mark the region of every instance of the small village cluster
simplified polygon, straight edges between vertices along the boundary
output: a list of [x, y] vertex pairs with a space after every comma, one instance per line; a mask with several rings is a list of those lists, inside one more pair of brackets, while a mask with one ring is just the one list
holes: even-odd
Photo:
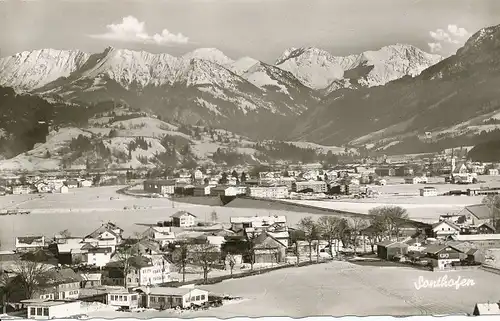
[[[145, 227], [144, 232], [125, 238], [123, 229], [111, 222], [105, 223], [90, 234], [83, 237], [72, 236], [67, 229], [49, 239], [44, 236], [16, 236], [14, 251], [0, 251], [1, 274], [4, 278], [0, 286], [4, 288], [4, 309], [27, 309], [28, 318], [41, 319], [82, 315], [81, 302], [100, 302], [124, 310], [131, 310], [141, 308], [164, 310], [173, 308], [182, 309], [204, 308], [221, 305], [221, 298], [196, 287], [173, 287], [177, 285], [192, 284], [200, 280], [191, 278], [192, 273], [203, 272], [203, 284], [209, 279], [210, 273], [217, 271], [217, 275], [227, 278], [234, 273], [250, 273], [256, 268], [271, 268], [290, 264], [290, 233], [285, 216], [251, 217], [232, 217], [230, 224], [216, 223], [216, 212], [212, 213], [213, 223], [201, 224], [196, 216], [185, 211], [179, 211], [171, 216], [169, 220]], [[303, 255], [305, 242], [298, 241]], [[26, 281], [26, 273], [31, 273], [31, 282]]]

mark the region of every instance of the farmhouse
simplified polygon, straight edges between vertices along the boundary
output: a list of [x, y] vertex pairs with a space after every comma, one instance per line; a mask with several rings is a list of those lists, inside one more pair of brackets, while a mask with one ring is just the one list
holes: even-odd
[[15, 195], [28, 194], [32, 193], [32, 189], [31, 186], [27, 185], [18, 185], [12, 187], [12, 193]]
[[196, 217], [195, 215], [185, 211], [179, 211], [177, 212], [171, 216], [172, 222], [172, 226], [185, 228], [188, 227], [192, 227], [196, 225]]
[[53, 300], [47, 301], [41, 300], [26, 300], [21, 302], [27, 305], [27, 319], [44, 320], [48, 320], [57, 318], [60, 319], [69, 318], [81, 314], [80, 310], [81, 306], [79, 301], [63, 301]]
[[424, 252], [426, 253], [426, 257], [430, 259], [434, 267], [436, 267], [441, 270], [443, 269], [450, 268], [453, 262], [460, 262], [460, 257], [461, 251], [451, 246], [447, 245], [441, 245], [435, 244], [429, 246], [425, 248]]
[[288, 186], [282, 186], [272, 185], [264, 186], [260, 185], [262, 186], [247, 187], [247, 196], [252, 197], [259, 198], [282, 199], [288, 197]]
[[193, 288], [181, 288], [159, 287], [142, 287], [136, 291], [145, 295], [145, 306], [143, 307], [150, 308], [163, 309], [179, 307], [184, 308], [188, 308], [192, 305], [201, 305], [208, 302], [208, 292], [204, 290]]
[[376, 244], [377, 248], [377, 256], [382, 259], [387, 260], [392, 260], [394, 257], [406, 255], [408, 252], [408, 244], [404, 243], [387, 240], [383, 241]]
[[499, 170], [495, 168], [490, 169], [488, 171], [488, 175], [493, 176], [498, 176], [499, 174]]
[[286, 252], [287, 246], [266, 232], [262, 232], [254, 241], [254, 263], [279, 263], [284, 261], [286, 256]]
[[167, 227], [151, 226], [144, 232], [143, 232], [142, 236], [159, 244], [161, 245], [159, 246], [164, 246], [175, 241], [175, 234], [171, 231], [171, 227]]
[[146, 180], [143, 184], [144, 191], [151, 193], [155, 193], [164, 195], [166, 194], [171, 195], [175, 193], [176, 180]]
[[457, 215], [461, 215], [465, 216], [466, 222], [464, 222], [468, 225], [481, 225], [479, 224], [490, 222], [492, 217], [491, 212], [487, 205], [483, 204], [478, 204], [476, 205], [472, 205], [464, 207]]
[[457, 235], [460, 233], [460, 227], [451, 222], [447, 221], [440, 221], [440, 222], [433, 224], [432, 228], [433, 230], [434, 237], [442, 239], [447, 239], [447, 238], [452, 236]]

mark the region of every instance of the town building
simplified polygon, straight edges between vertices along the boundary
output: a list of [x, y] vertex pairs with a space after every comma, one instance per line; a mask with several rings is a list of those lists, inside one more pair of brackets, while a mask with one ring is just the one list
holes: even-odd
[[196, 226], [196, 216], [193, 214], [186, 211], [179, 211], [177, 212], [171, 216], [172, 222], [172, 226], [185, 228], [190, 227]]
[[235, 196], [239, 195], [239, 189], [235, 186], [218, 186], [211, 188], [210, 193], [211, 196]]
[[420, 190], [420, 196], [426, 197], [433, 196], [437, 196], [438, 194], [437, 189], [433, 187], [425, 187], [421, 189]]
[[288, 187], [286, 186], [268, 185], [270, 186], [251, 186], [247, 187], [247, 196], [257, 198], [281, 199], [288, 197]]
[[52, 300], [59, 300], [78, 299], [79, 295], [82, 278], [71, 269], [52, 269], [44, 273], [44, 279], [49, 280], [44, 282], [44, 286], [39, 286], [35, 291], [31, 299]]
[[313, 193], [325, 193], [328, 191], [328, 187], [326, 182], [322, 181], [314, 181], [310, 180], [312, 181], [297, 181], [292, 184], [292, 191], [295, 192], [299, 192], [310, 191]]
[[493, 176], [498, 176], [499, 174], [499, 170], [496, 168], [492, 168], [488, 170], [488, 175]]
[[127, 275], [127, 287], [152, 285], [156, 285], [169, 282], [171, 281], [170, 272], [170, 262], [162, 255], [144, 255], [142, 256], [136, 256], [130, 259], [130, 267], [129, 272]]
[[47, 301], [43, 300], [26, 300], [21, 302], [26, 305], [27, 309], [27, 319], [43, 320], [60, 319], [65, 319], [73, 317], [81, 314], [80, 309], [81, 309], [81, 305], [80, 301], [52, 300]]
[[16, 237], [15, 242], [15, 247], [17, 252], [26, 252], [35, 251], [44, 248], [46, 245], [44, 236], [26, 236], [22, 237]]
[[86, 244], [81, 247], [84, 252], [82, 256], [82, 263], [91, 266], [99, 267], [103, 267], [107, 265], [111, 260], [112, 254], [113, 256], [114, 251], [113, 247], [100, 247], [94, 246], [90, 244]]
[[31, 186], [27, 185], [17, 185], [12, 187], [12, 194], [17, 195], [25, 194], [29, 194], [32, 193], [33, 190], [32, 190]]
[[210, 195], [210, 191], [213, 186], [208, 185], [206, 186], [195, 186], [193, 190], [193, 196], [199, 197], [202, 196], [208, 196]]
[[177, 182], [174, 180], [148, 180], [144, 181], [143, 186], [144, 191], [151, 193], [155, 193], [163, 195], [172, 195], [175, 193], [175, 189]]
[[69, 189], [78, 188], [79, 186], [79, 184], [77, 180], [67, 180], [65, 183], [65, 184]]
[[426, 183], [428, 182], [427, 177], [423, 176], [419, 177], [420, 176], [412, 176], [408, 177], [405, 177], [405, 184], [419, 184]]
[[396, 172], [394, 168], [376, 168], [375, 170], [375, 174], [378, 174], [376, 175], [384, 177], [395, 176], [396, 174]]
[[414, 171], [411, 167], [404, 166], [397, 168], [395, 171], [395, 176], [399, 176], [401, 177], [408, 176], [412, 176], [414, 175]]
[[386, 240], [376, 244], [377, 248], [377, 256], [382, 259], [387, 260], [393, 260], [395, 257], [407, 255], [408, 251], [408, 244], [401, 242]]
[[145, 308], [166, 309], [179, 307], [185, 309], [194, 305], [200, 306], [209, 301], [208, 300], [208, 291], [195, 288], [183, 288], [161, 287], [142, 287], [136, 291], [145, 295]]

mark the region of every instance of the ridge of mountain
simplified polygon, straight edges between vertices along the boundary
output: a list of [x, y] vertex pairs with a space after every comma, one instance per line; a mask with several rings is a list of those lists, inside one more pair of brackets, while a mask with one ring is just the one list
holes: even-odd
[[324, 50], [312, 47], [292, 48], [288, 49], [277, 59], [276, 64], [279, 68], [289, 71], [305, 85], [316, 90], [321, 90], [328, 94], [341, 88], [370, 87], [382, 85], [405, 76], [415, 76], [419, 74], [425, 69], [443, 60], [441, 56], [427, 53], [413, 46], [398, 43], [394, 45], [385, 46], [375, 51], [368, 51], [347, 56], [335, 56]]
[[499, 128], [498, 114], [500, 110], [500, 100], [497, 89], [500, 84], [500, 58], [498, 54], [500, 47], [500, 25], [482, 29], [470, 37], [468, 41], [453, 55], [426, 69], [414, 78], [404, 77], [381, 86], [354, 90], [343, 89], [333, 92], [316, 108], [301, 115], [290, 139], [313, 141], [322, 144], [333, 144], [370, 145], [374, 149], [391, 147], [386, 150], [404, 153], [412, 149], [425, 148], [441, 149], [445, 147], [474, 145], [476, 137], [482, 135], [484, 139], [490, 132]]

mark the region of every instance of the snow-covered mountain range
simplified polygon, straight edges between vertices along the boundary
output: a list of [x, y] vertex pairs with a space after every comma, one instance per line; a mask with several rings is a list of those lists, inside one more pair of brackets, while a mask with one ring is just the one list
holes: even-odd
[[290, 48], [276, 62], [277, 67], [289, 71], [304, 84], [309, 87], [318, 90], [322, 89], [329, 93], [340, 88], [347, 88], [360, 86], [367, 87], [379, 86], [406, 76], [417, 76], [425, 69], [443, 60], [441, 56], [427, 53], [411, 45], [398, 44], [386, 46], [376, 51], [367, 51], [359, 54], [342, 57], [333, 55], [323, 50], [315, 48]]
[[100, 53], [90, 54], [75, 50], [60, 50], [46, 49], [20, 53], [10, 57], [0, 58], [0, 86], [11, 87], [18, 91], [70, 102], [93, 103], [112, 100], [125, 102], [129, 105], [184, 123], [214, 125], [249, 136], [256, 133], [270, 139], [281, 132], [274, 125], [278, 122], [292, 122], [311, 106], [317, 105], [324, 95], [338, 89], [376, 86], [407, 75], [414, 76], [441, 58], [407, 45], [394, 45], [356, 55], [336, 57], [320, 49], [308, 48], [287, 50], [273, 66], [249, 57], [233, 60], [216, 48], [201, 48], [179, 57], [165, 53], [155, 54], [147, 52], [109, 47]]

